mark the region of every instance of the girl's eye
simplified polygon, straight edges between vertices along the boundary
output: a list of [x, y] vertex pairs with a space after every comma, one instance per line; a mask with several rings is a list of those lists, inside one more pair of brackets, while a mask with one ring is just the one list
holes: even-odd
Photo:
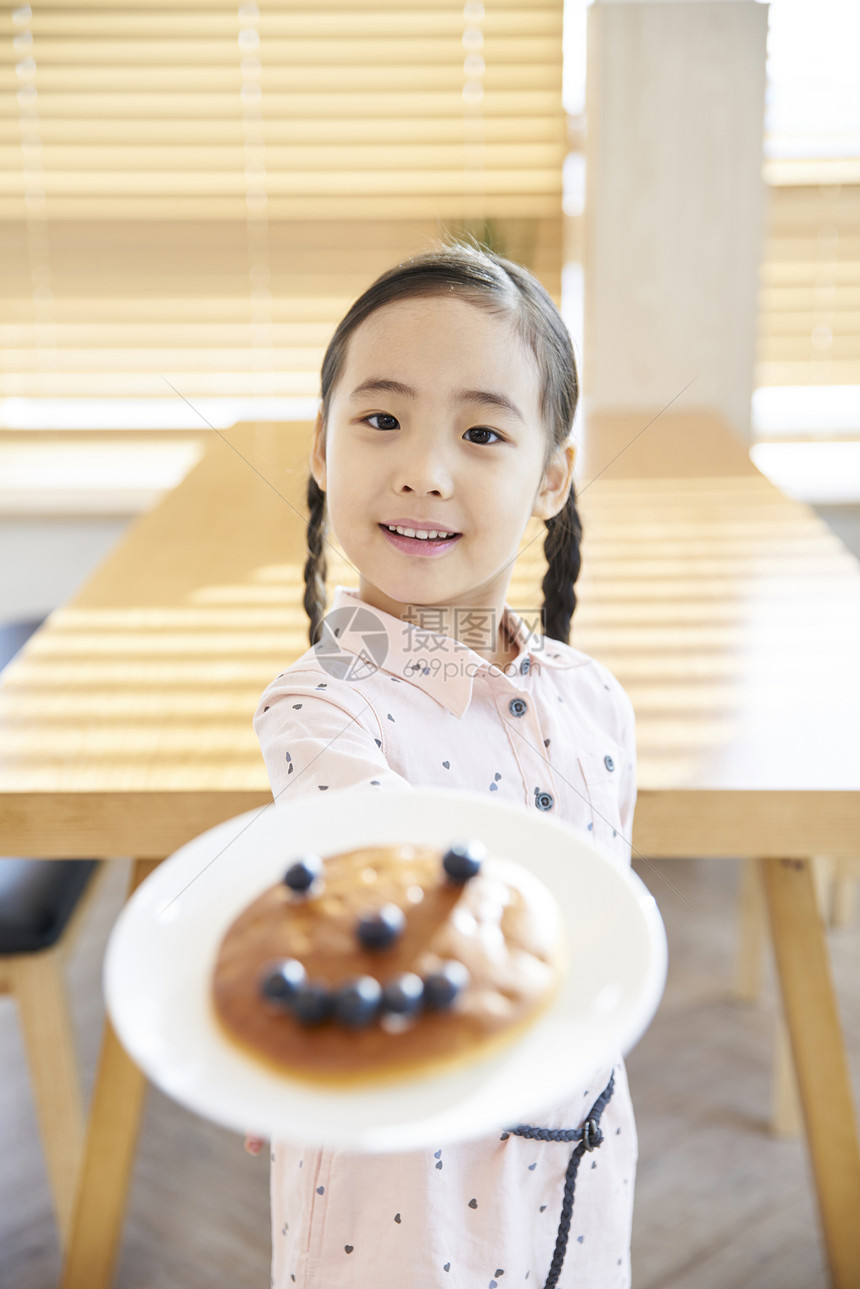
[[[396, 417], [383, 413], [374, 413], [363, 419], [374, 428], [383, 431], [389, 431], [400, 427]], [[491, 435], [501, 441], [502, 437], [498, 432], [487, 427], [472, 427], [465, 433], [470, 435], [475, 434], [486, 436]], [[481, 445], [488, 444], [494, 440], [484, 438], [470, 441], [475, 442]]]
[[[468, 434], [493, 435], [501, 442], [501, 436], [495, 431], [487, 427], [471, 427], [466, 433]], [[486, 439], [479, 440], [469, 440], [483, 444], [487, 444], [491, 441]]]

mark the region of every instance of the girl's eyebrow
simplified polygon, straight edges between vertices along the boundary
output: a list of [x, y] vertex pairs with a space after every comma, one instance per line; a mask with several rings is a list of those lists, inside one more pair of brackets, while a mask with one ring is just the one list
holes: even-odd
[[[476, 390], [458, 390], [453, 395], [454, 399], [461, 403], [479, 404], [509, 412], [525, 424], [525, 419], [517, 406], [503, 394], [495, 392]], [[381, 378], [371, 378], [363, 382], [352, 391], [350, 398], [353, 399], [362, 394], [386, 392], [412, 398], [417, 396], [416, 390], [396, 380]]]

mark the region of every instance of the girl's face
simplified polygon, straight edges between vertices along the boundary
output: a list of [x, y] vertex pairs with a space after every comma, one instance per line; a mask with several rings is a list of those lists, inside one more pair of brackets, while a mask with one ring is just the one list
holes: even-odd
[[[331, 399], [327, 428], [318, 421], [311, 458], [313, 476], [326, 493], [330, 522], [346, 556], [360, 572], [359, 594], [366, 602], [401, 617], [403, 605], [494, 607], [501, 612], [523, 531], [531, 515], [548, 518], [567, 500], [575, 452], [571, 445], [558, 452], [543, 479], [546, 438], [540, 419], [538, 374], [532, 354], [515, 335], [510, 320], [453, 297], [431, 296], [394, 302], [375, 311], [349, 338], [346, 360]], [[388, 526], [395, 526], [458, 534], [454, 539], [429, 541], [390, 534]]]

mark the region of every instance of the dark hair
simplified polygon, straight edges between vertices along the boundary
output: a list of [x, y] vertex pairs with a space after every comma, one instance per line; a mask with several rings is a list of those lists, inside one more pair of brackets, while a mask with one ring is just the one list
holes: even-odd
[[[387, 270], [355, 301], [334, 332], [323, 359], [321, 375], [321, 414], [325, 425], [334, 387], [344, 367], [349, 337], [369, 315], [386, 304], [408, 298], [457, 292], [458, 297], [491, 312], [510, 315], [518, 337], [528, 345], [536, 359], [540, 385], [540, 410], [547, 437], [544, 465], [545, 470], [556, 449], [568, 439], [580, 393], [571, 338], [549, 293], [527, 269], [483, 247], [454, 241], [420, 254]], [[544, 635], [567, 643], [576, 600], [574, 586], [580, 572], [582, 531], [573, 485], [566, 503], [556, 515], [546, 521], [544, 549], [548, 567], [542, 583], [543, 597], [542, 618]], [[325, 496], [311, 473], [307, 488], [308, 520], [304, 605], [310, 619], [309, 642], [316, 643], [326, 611]]]

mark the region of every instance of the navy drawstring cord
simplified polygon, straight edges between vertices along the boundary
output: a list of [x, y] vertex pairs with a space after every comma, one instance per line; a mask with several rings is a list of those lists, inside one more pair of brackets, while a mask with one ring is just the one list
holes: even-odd
[[507, 1130], [510, 1134], [543, 1141], [577, 1142], [568, 1163], [561, 1211], [554, 1254], [544, 1289], [555, 1289], [562, 1267], [566, 1251], [572, 1217], [575, 1185], [580, 1160], [586, 1151], [592, 1151], [600, 1145], [604, 1139], [599, 1123], [603, 1111], [612, 1096], [614, 1085], [614, 1071], [607, 1087], [594, 1104], [581, 1129], [571, 1130], [556, 1130], [520, 1125]]

